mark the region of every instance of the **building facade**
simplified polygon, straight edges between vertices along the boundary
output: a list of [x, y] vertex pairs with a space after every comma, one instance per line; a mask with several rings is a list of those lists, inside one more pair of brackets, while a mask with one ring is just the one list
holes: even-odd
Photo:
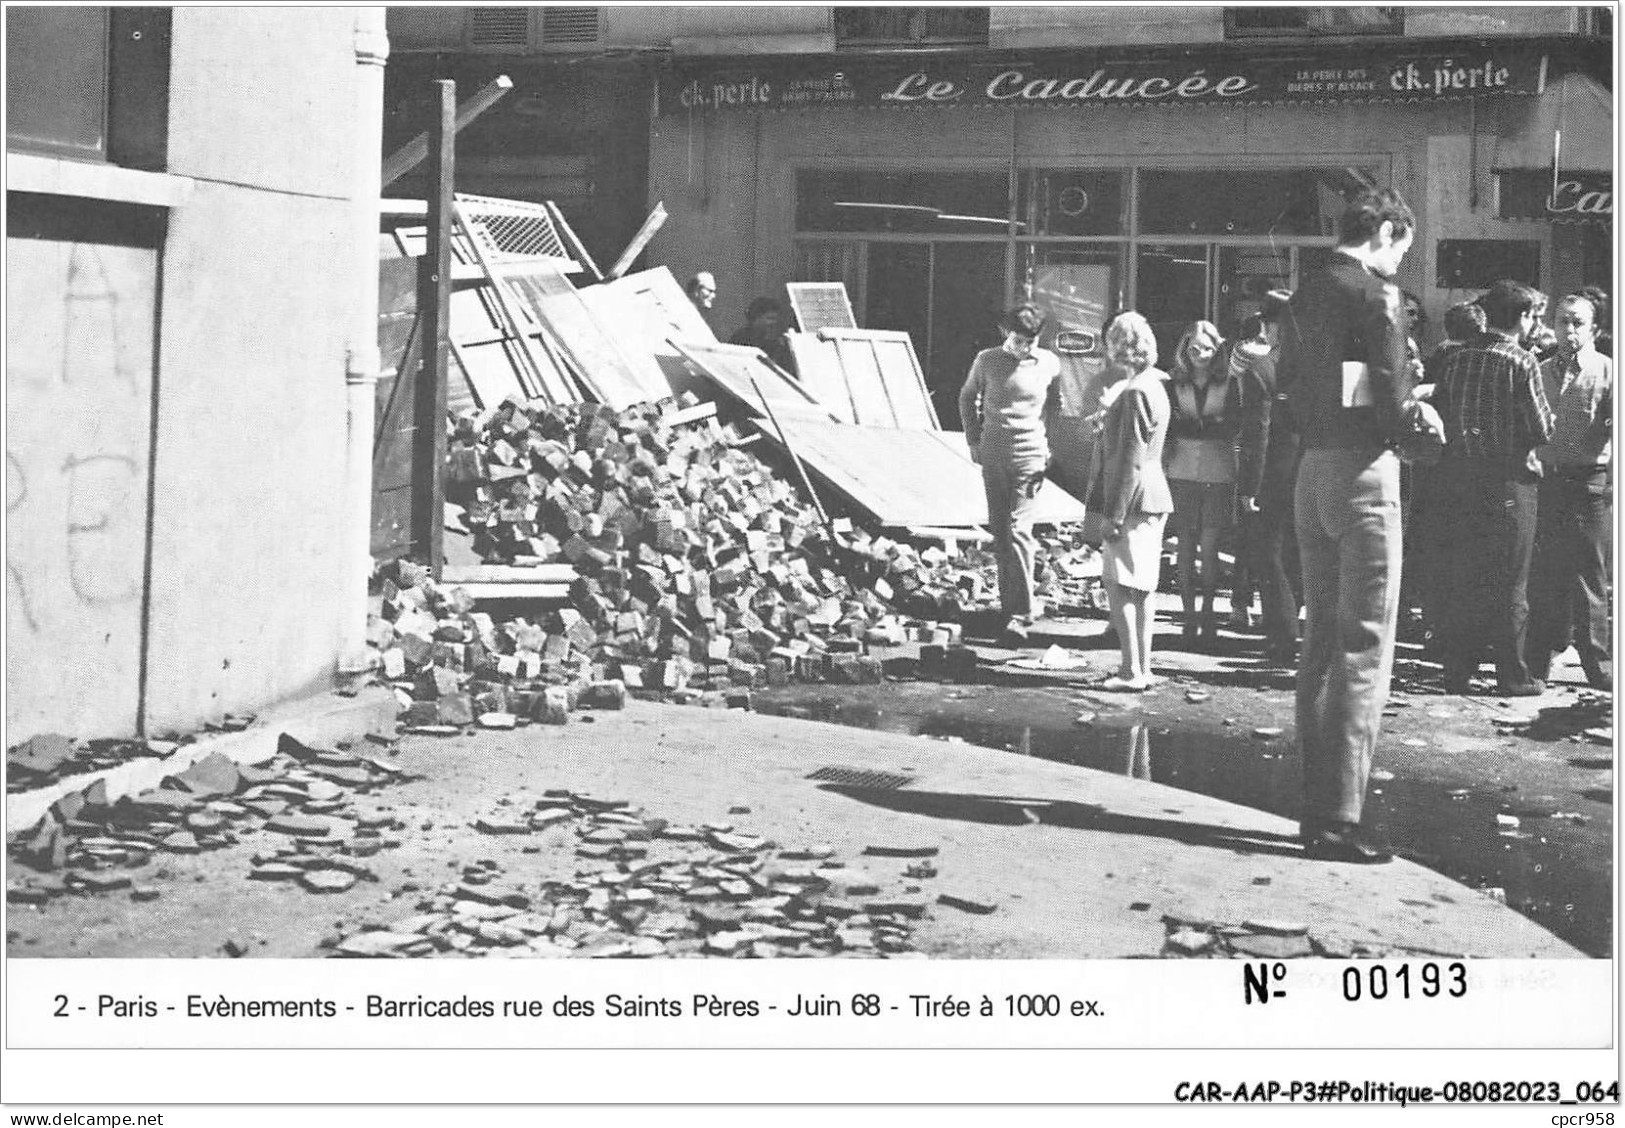
[[382, 74], [387, 55], [382, 8], [166, 8], [7, 7], [7, 740], [13, 743], [45, 730], [92, 738], [177, 732], [329, 686], [364, 643], [371, 378], [376, 377], [377, 223]]
[[[1418, 240], [1398, 280], [1430, 313], [1429, 346], [1445, 308], [1509, 274], [1553, 292], [1612, 280], [1612, 31], [1610, 10], [1560, 6], [1305, 8], [1030, 6], [859, 9], [766, 5], [747, 8], [566, 8], [595, 27], [592, 45], [549, 42], [533, 15], [522, 61], [584, 77], [617, 61], [651, 77], [646, 204], [662, 201], [670, 217], [648, 252], [681, 276], [705, 268], [719, 277], [718, 329], [741, 325], [747, 303], [792, 281], [844, 281], [862, 326], [910, 331], [944, 423], [956, 419], [956, 391], [975, 349], [997, 340], [997, 311], [1030, 296], [1055, 312], [1068, 373], [1067, 414], [1090, 411], [1099, 386], [1098, 328], [1118, 308], [1144, 311], [1169, 351], [1187, 322], [1205, 317], [1229, 334], [1268, 288], [1292, 285], [1329, 252], [1345, 195], [1366, 184], [1396, 187], [1419, 214]], [[435, 41], [443, 59], [473, 60], [475, 10], [415, 15], [408, 53]], [[624, 212], [604, 227], [625, 240], [641, 217]]]

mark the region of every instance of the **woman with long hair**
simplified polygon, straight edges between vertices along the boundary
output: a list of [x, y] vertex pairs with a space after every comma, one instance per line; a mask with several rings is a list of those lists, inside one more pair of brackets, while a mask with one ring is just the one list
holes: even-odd
[[[1215, 324], [1197, 320], [1184, 332], [1172, 363], [1167, 391], [1170, 404], [1166, 472], [1173, 503], [1173, 526], [1178, 539], [1178, 581], [1184, 615], [1182, 638], [1187, 642], [1216, 642], [1218, 627], [1214, 606], [1219, 580], [1218, 542], [1235, 521], [1238, 440], [1243, 420], [1241, 388], [1229, 371], [1229, 356]], [[1201, 618], [1196, 617], [1198, 588], [1202, 597]]]
[[1142, 693], [1153, 685], [1150, 661], [1154, 614], [1149, 600], [1158, 586], [1164, 526], [1173, 504], [1161, 462], [1170, 413], [1164, 373], [1156, 368], [1157, 347], [1153, 331], [1144, 317], [1130, 310], [1116, 316], [1104, 332], [1107, 358], [1126, 378], [1111, 390], [1101, 423], [1101, 461], [1104, 538], [1102, 577], [1123, 660], [1117, 673], [1103, 681], [1101, 689]]

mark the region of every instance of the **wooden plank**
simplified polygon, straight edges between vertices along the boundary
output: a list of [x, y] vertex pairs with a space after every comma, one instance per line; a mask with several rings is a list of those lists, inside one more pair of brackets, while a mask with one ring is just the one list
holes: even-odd
[[[383, 161], [381, 184], [385, 188], [421, 163], [429, 156], [431, 145], [431, 131], [425, 131]], [[507, 75], [500, 75], [456, 109], [451, 129], [453, 135], [471, 122], [501, 99], [514, 85]]]
[[565, 601], [569, 599], [571, 584], [547, 583], [459, 583], [455, 585], [476, 601], [499, 600]]
[[595, 282], [601, 281], [605, 278], [585, 246], [581, 242], [554, 201], [546, 200], [543, 205], [566, 245], [590, 274]]
[[412, 543], [435, 577], [440, 575], [442, 559], [447, 389], [451, 279], [450, 274], [453, 200], [456, 87], [452, 80], [436, 80], [439, 115], [431, 124], [428, 151], [429, 204], [427, 253], [419, 262], [418, 306], [422, 329], [423, 355], [414, 413]]
[[674, 344], [697, 372], [730, 397], [756, 415], [765, 414], [765, 399], [772, 399], [773, 410], [779, 419], [804, 418], [833, 422], [830, 412], [791, 377], [772, 364], [761, 350], [753, 347], [711, 342], [676, 340]]
[[635, 404], [661, 399], [670, 394], [670, 386], [653, 356], [635, 349], [622, 349], [618, 333], [607, 332], [557, 266], [542, 262], [504, 273], [516, 292], [550, 332], [577, 372], [589, 385], [597, 401], [620, 410]]
[[825, 328], [856, 328], [857, 325], [844, 282], [793, 282], [787, 284], [786, 288], [793, 314], [801, 331], [815, 334]]
[[914, 525], [901, 527], [903, 532], [914, 538], [925, 540], [932, 540], [950, 543], [957, 542], [967, 542], [980, 544], [991, 543], [994, 539], [991, 533], [979, 528], [948, 528]]
[[606, 280], [616, 280], [625, 274], [653, 237], [665, 223], [667, 214], [662, 202], [657, 202], [642, 226], [606, 274]]
[[484, 564], [447, 565], [443, 572], [443, 581], [449, 583], [509, 584], [514, 583], [572, 583], [578, 576], [575, 567], [567, 562], [523, 566]]

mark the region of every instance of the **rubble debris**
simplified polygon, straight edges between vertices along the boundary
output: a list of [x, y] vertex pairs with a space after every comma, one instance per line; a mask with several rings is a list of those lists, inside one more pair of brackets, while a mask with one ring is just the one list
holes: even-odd
[[929, 902], [906, 885], [888, 891], [871, 875], [847, 871], [853, 880], [845, 882], [831, 846], [779, 849], [766, 839], [718, 822], [691, 829], [647, 815], [627, 802], [550, 789], [525, 815], [557, 825], [567, 821], [590, 856], [580, 856], [574, 875], [554, 875], [520, 885], [493, 860], [464, 867], [460, 876], [409, 907], [411, 914], [388, 925], [372, 920], [323, 944], [339, 957], [630, 958], [701, 956], [715, 958], [827, 957], [840, 955], [891, 958], [912, 955], [911, 927], [929, 911]]
[[141, 759], [162, 758], [172, 753], [179, 745], [171, 741], [131, 739], [96, 739], [79, 742], [55, 732], [36, 735], [7, 749], [7, 793], [30, 791], [71, 776], [98, 771]]

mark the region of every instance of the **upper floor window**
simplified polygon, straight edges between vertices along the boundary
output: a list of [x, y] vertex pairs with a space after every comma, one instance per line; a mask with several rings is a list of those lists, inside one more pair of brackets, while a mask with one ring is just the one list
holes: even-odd
[[1360, 6], [1356, 7], [1227, 7], [1224, 11], [1226, 37], [1313, 36], [1317, 35], [1380, 36], [1403, 34], [1403, 7]]
[[57, 5], [30, 7], [6, 7], [7, 147], [149, 170], [161, 170], [166, 167], [171, 9], [151, 7], [85, 7]]
[[989, 29], [989, 10], [985, 7], [837, 7], [833, 9], [835, 38], [838, 46], [910, 46], [987, 45]]

